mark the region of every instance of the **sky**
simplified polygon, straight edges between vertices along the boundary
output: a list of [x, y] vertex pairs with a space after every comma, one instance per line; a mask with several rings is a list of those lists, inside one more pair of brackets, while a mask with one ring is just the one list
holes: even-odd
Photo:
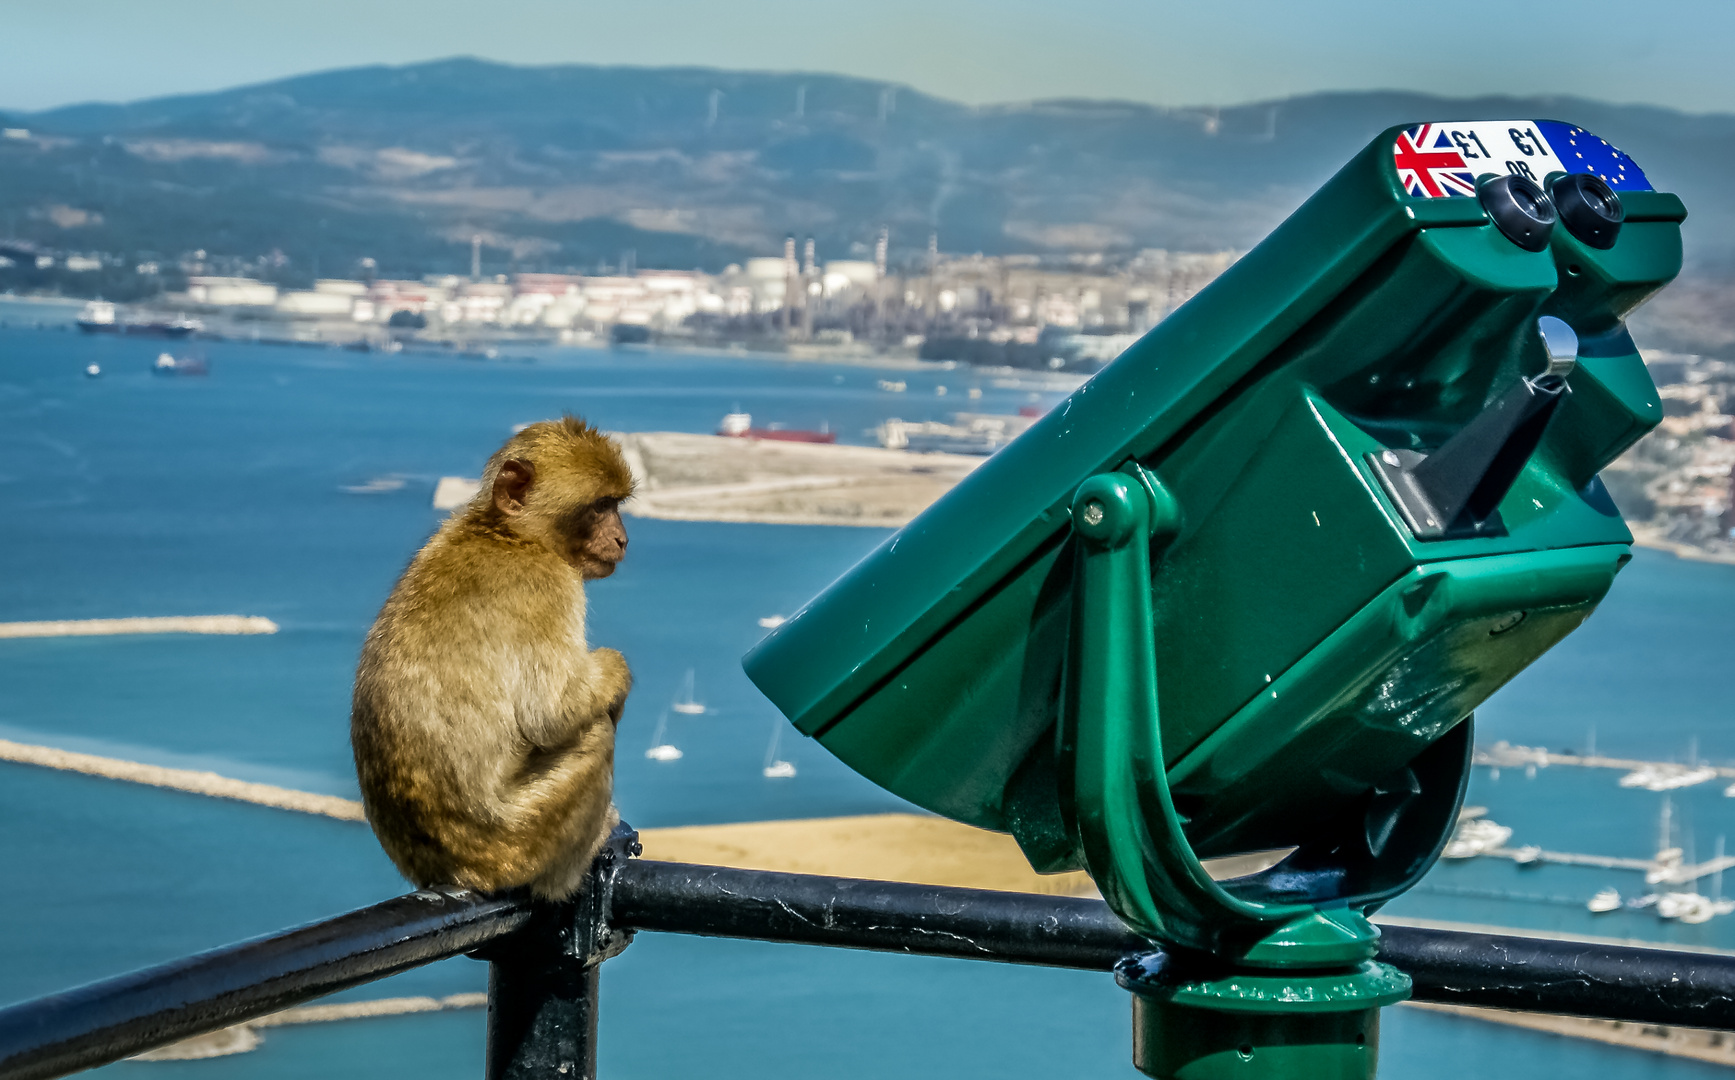
[[1324, 90], [1407, 89], [1452, 96], [1555, 93], [1705, 112], [1735, 111], [1735, 77], [1729, 73], [1728, 46], [1735, 38], [1735, 3], [1730, 0], [1555, 0], [1462, 0], [1452, 5], [1386, 0], [873, 0], [517, 0], [493, 5], [467, 0], [0, 0], [0, 109], [31, 110], [84, 101], [121, 101], [230, 87], [323, 69], [469, 55], [524, 65], [573, 62], [835, 72], [905, 83], [929, 93], [976, 104], [1054, 97], [1116, 98], [1165, 105], [1225, 105]]

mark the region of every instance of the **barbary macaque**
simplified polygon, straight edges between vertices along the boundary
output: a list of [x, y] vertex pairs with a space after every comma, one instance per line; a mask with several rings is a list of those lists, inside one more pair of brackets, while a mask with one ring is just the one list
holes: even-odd
[[384, 850], [414, 884], [491, 891], [528, 884], [536, 896], [556, 900], [577, 892], [587, 868], [618, 818], [611, 804], [615, 732], [632, 679], [620, 652], [586, 645], [584, 581], [612, 575], [628, 544], [618, 507], [632, 494], [633, 478], [617, 444], [595, 428], [572, 416], [528, 425], [488, 460], [477, 496], [447, 521], [413, 559], [390, 595], [363, 645], [354, 691], [351, 736], [366, 814]]

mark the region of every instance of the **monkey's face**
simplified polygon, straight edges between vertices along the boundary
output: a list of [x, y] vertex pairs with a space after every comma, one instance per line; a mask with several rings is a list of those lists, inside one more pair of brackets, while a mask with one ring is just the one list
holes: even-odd
[[560, 534], [562, 548], [558, 553], [587, 580], [605, 578], [611, 575], [625, 554], [628, 540], [619, 508], [620, 499], [604, 498], [582, 507], [561, 523]]
[[624, 556], [628, 540], [619, 509], [623, 497], [607, 496], [575, 504], [564, 498], [559, 476], [539, 478], [533, 462], [513, 458], [501, 464], [493, 489], [492, 502], [499, 513], [513, 522], [513, 530], [544, 543], [588, 580], [609, 577]]

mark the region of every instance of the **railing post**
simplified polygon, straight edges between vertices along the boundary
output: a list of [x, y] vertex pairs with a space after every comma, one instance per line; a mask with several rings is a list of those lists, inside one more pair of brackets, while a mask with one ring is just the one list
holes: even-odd
[[486, 1080], [595, 1080], [600, 964], [621, 951], [631, 941], [631, 933], [608, 926], [615, 868], [640, 850], [636, 832], [624, 824], [617, 828], [591, 868], [583, 891], [569, 902], [537, 905], [528, 926], [486, 952], [490, 965]]

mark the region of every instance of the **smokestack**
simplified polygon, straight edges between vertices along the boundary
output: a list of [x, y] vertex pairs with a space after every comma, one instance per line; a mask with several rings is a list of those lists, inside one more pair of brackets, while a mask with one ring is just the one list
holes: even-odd
[[812, 336], [815, 299], [811, 292], [812, 282], [816, 280], [815, 267], [815, 240], [810, 236], [805, 240], [803, 272], [800, 280], [802, 312], [802, 340], [811, 340]]
[[882, 225], [875, 246], [875, 256], [876, 278], [873, 301], [873, 322], [870, 336], [876, 340], [882, 340], [885, 335], [885, 278], [887, 273], [889, 238], [889, 230]]
[[796, 241], [792, 233], [786, 236], [783, 253], [785, 277], [785, 290], [784, 303], [780, 315], [781, 328], [787, 333], [791, 326], [791, 319], [798, 283], [798, 273], [799, 269], [796, 257]]

